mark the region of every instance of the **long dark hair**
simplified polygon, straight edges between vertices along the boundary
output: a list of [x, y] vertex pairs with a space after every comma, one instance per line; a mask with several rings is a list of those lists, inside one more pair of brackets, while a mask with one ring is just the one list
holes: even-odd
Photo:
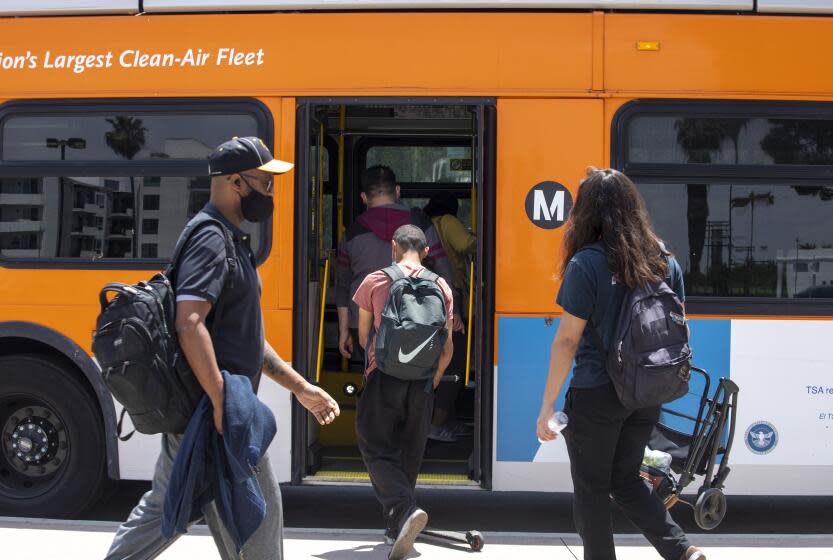
[[616, 170], [589, 168], [586, 176], [580, 184], [576, 200], [571, 212], [564, 238], [562, 274], [577, 251], [591, 243], [602, 241], [606, 249], [610, 270], [620, 282], [630, 289], [664, 278], [667, 273], [667, 262], [664, 257], [669, 254], [652, 228], [643, 200], [632, 181], [624, 174]]

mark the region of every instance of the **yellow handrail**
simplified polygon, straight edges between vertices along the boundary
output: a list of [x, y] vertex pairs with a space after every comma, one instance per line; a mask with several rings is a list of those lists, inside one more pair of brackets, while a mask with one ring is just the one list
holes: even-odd
[[318, 345], [316, 369], [316, 383], [320, 383], [320, 377], [323, 361], [323, 344], [324, 318], [326, 303], [326, 298], [329, 279], [329, 268], [330, 260], [328, 256], [325, 262], [324, 273], [324, 281], [323, 283], [320, 310]]
[[469, 299], [467, 332], [467, 354], [465, 374], [465, 385], [468, 385], [470, 378], [471, 352], [472, 331], [473, 315], [474, 289], [474, 265], [473, 261], [470, 265]]

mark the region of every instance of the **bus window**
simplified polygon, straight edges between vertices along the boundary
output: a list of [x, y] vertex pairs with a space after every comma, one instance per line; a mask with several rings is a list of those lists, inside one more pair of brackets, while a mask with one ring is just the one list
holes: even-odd
[[768, 165], [774, 164], [795, 165], [833, 165], [833, 115], [828, 119], [794, 119], [733, 116], [692, 116], [685, 113], [671, 116], [639, 115], [629, 123], [627, 141], [629, 162], [661, 164]]
[[392, 169], [401, 183], [472, 183], [472, 167], [471, 146], [430, 146], [380, 145], [371, 147], [367, 150], [366, 161], [366, 166], [370, 167], [374, 165], [387, 165]]
[[214, 147], [234, 136], [257, 136], [257, 123], [253, 115], [206, 115], [185, 113], [168, 115], [137, 114], [127, 115], [31, 115], [11, 116], [5, 120], [2, 127], [2, 148], [0, 152], [3, 161], [57, 161], [184, 160], [205, 159]]
[[[122, 259], [129, 258], [166, 259], [170, 257], [183, 225], [204, 206], [209, 197], [209, 183], [205, 177], [90, 177], [48, 176], [44, 177], [0, 178], [0, 257], [14, 259], [23, 258]], [[247, 224], [250, 230], [252, 247], [256, 254], [260, 247], [262, 235], [260, 229]], [[140, 254], [133, 253], [133, 246], [142, 249]]]
[[619, 134], [613, 158], [637, 184], [657, 230], [684, 269], [687, 296], [706, 298], [771, 298], [770, 301], [830, 298], [833, 281], [833, 185], [830, 181], [833, 164], [833, 107], [821, 104], [720, 102], [652, 102], [627, 105], [619, 112], [614, 128]]
[[[209, 180], [205, 176], [205, 158], [215, 146], [233, 136], [264, 135], [268, 130], [267, 118], [256, 103], [211, 101], [204, 104], [191, 100], [186, 107], [172, 100], [170, 106], [127, 101], [74, 103], [70, 105], [42, 103], [13, 103], [0, 107], [0, 259], [19, 262], [38, 261], [39, 267], [50, 260], [87, 266], [107, 259], [161, 261], [170, 257], [182, 226], [209, 200]], [[265, 225], [246, 224], [244, 228], [251, 234], [252, 249], [258, 254], [267, 244], [263, 242]]]
[[767, 184], [693, 183], [647, 184], [639, 186], [657, 230], [686, 272], [685, 283], [687, 296], [795, 298], [820, 297], [814, 287], [833, 283], [833, 186], [795, 186], [773, 183]]

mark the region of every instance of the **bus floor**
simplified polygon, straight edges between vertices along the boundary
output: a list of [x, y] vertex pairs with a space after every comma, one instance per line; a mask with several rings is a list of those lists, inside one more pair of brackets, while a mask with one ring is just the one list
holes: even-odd
[[[429, 440], [426, 449], [418, 480], [418, 484], [429, 484], [462, 485], [475, 484], [469, 478], [469, 460], [472, 450], [472, 437], [449, 443]], [[312, 480], [353, 481], [357, 482], [370, 481], [357, 447], [353, 446], [328, 446], [321, 449], [320, 469], [313, 475]]]
[[[333, 425], [320, 427], [311, 449], [317, 457], [316, 468], [306, 480], [310, 482], [370, 482], [357, 446], [355, 436], [355, 400], [334, 391], [348, 379], [352, 380], [354, 373], [326, 372], [322, 376], [322, 386], [340, 397], [341, 416]], [[454, 442], [441, 442], [428, 439], [418, 483], [430, 485], [456, 485], [465, 486], [478, 484], [469, 478], [471, 456], [473, 452], [473, 435], [460, 437]], [[457, 421], [473, 425], [472, 391], [463, 390], [457, 399]]]

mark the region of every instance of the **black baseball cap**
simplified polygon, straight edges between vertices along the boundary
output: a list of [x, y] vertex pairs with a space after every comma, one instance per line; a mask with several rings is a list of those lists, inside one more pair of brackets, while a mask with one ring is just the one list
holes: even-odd
[[275, 159], [265, 143], [258, 137], [251, 136], [249, 137], [235, 137], [217, 147], [208, 157], [209, 167], [209, 175], [213, 176], [233, 174], [252, 169], [257, 169], [274, 174], [282, 174], [291, 170], [295, 164]]

